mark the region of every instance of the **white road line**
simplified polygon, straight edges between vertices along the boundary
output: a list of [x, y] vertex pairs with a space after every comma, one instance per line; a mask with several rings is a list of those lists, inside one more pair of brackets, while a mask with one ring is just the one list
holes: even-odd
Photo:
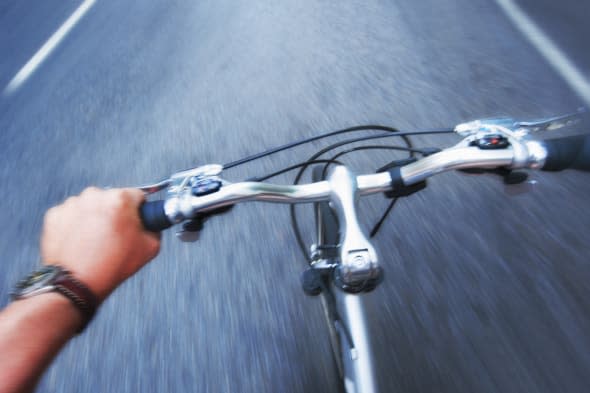
[[5, 88], [3, 94], [6, 96], [11, 94], [20, 88], [22, 85], [36, 70], [46, 59], [85, 14], [94, 4], [96, 0], [85, 0], [76, 10], [37, 52], [19, 71]]
[[548, 62], [562, 77], [573, 90], [584, 100], [586, 105], [590, 106], [590, 83], [567, 56], [554, 42], [527, 16], [513, 0], [495, 0], [497, 2], [515, 25]]

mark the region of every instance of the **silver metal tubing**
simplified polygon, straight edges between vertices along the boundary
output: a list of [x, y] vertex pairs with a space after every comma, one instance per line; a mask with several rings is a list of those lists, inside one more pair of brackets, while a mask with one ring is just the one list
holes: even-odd
[[340, 332], [341, 336], [341, 342], [342, 358], [344, 369], [344, 380], [345, 388], [347, 393], [377, 393], [377, 384], [375, 376], [375, 369], [373, 365], [374, 357], [371, 342], [371, 336], [368, 329], [362, 296], [336, 292], [337, 306], [343, 323], [349, 330], [350, 338], [352, 341], [352, 348], [348, 344], [348, 340], [344, 336], [344, 332]]
[[530, 168], [535, 169], [541, 169], [544, 165], [546, 161], [547, 157], [547, 150], [543, 143], [539, 141], [531, 140], [533, 141], [527, 141], [526, 144], [529, 156]]
[[180, 199], [180, 209], [185, 216], [190, 217], [198, 212], [202, 212], [245, 201], [263, 201], [281, 203], [306, 203], [320, 201], [329, 199], [331, 188], [327, 181], [320, 182], [303, 185], [279, 185], [257, 182], [246, 182], [231, 184], [223, 187], [216, 193], [200, 197], [188, 196]]
[[358, 286], [372, 279], [377, 279], [381, 273], [376, 252], [360, 227], [356, 213], [356, 208], [359, 197], [357, 178], [344, 166], [336, 166], [328, 178], [331, 188], [330, 202], [338, 216], [340, 235], [340, 257], [341, 263], [338, 269], [340, 278], [344, 286]]
[[510, 148], [506, 149], [488, 150], [483, 150], [476, 147], [464, 147], [458, 148], [447, 149], [408, 165], [401, 168], [401, 173], [403, 180], [406, 185], [414, 184], [424, 180], [433, 175], [450, 170], [475, 167], [482, 168], [493, 168], [512, 165], [514, 157], [514, 151]]
[[[198, 212], [204, 212], [239, 202], [250, 201], [262, 201], [280, 203], [307, 203], [330, 200], [332, 188], [327, 180], [303, 185], [279, 185], [256, 182], [246, 182], [230, 184], [221, 188], [217, 193], [199, 197], [189, 195], [178, 198], [174, 203], [183, 216], [192, 217]], [[385, 191], [391, 189], [391, 179], [389, 173], [378, 173], [380, 174], [366, 175], [357, 177], [359, 191], [362, 195], [366, 195]]]
[[357, 176], [357, 181], [359, 193], [362, 195], [368, 195], [377, 193], [387, 191], [391, 189], [391, 177], [388, 171], [376, 174], [366, 175]]
[[[217, 192], [213, 194], [197, 197], [187, 193], [168, 200], [166, 204], [166, 212], [169, 218], [178, 217], [191, 218], [197, 213], [215, 209], [240, 202], [249, 201], [261, 201], [292, 204], [297, 203], [306, 203], [330, 200], [333, 188], [327, 180], [321, 182], [299, 185], [279, 185], [257, 182], [244, 182], [225, 185]], [[483, 150], [477, 147], [458, 147], [447, 149], [402, 167], [400, 171], [405, 184], [410, 185], [424, 180], [429, 177], [442, 172], [450, 170], [476, 167], [481, 168], [512, 167], [534, 167], [535, 161], [543, 161], [544, 157], [539, 144], [530, 143], [526, 145], [522, 144], [517, 151], [511, 148], [491, 150]], [[358, 194], [367, 195], [391, 190], [391, 175], [387, 172], [357, 176]]]

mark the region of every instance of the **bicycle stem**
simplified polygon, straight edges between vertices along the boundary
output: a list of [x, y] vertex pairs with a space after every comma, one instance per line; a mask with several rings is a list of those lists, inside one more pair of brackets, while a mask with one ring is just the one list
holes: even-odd
[[330, 186], [330, 203], [338, 217], [340, 232], [340, 263], [337, 268], [336, 275], [336, 284], [343, 289], [352, 292], [364, 290], [366, 286], [372, 282], [379, 281], [382, 273], [376, 252], [374, 248], [363, 232], [359, 224], [356, 212], [359, 196], [359, 190], [356, 177], [346, 166], [336, 166], [327, 179]]

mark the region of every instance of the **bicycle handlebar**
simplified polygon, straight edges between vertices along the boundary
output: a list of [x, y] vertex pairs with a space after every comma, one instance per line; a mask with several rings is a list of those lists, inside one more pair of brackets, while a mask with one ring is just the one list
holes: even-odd
[[156, 201], [152, 201], [144, 202], [140, 207], [139, 215], [145, 229], [152, 232], [158, 232], [167, 229], [173, 225], [168, 218], [164, 209], [165, 200], [158, 200]]
[[547, 157], [542, 170], [547, 171], [559, 171], [567, 169], [574, 169], [590, 171], [590, 134], [581, 135], [552, 139], [543, 141], [544, 146], [547, 151]]
[[[540, 142], [532, 140], [516, 144], [508, 148], [487, 150], [474, 146], [459, 145], [441, 151], [404, 166], [395, 171], [357, 176], [356, 181], [359, 195], [366, 195], [393, 190], [419, 183], [436, 174], [451, 170], [473, 168], [503, 168], [514, 169], [524, 168], [554, 171], [570, 168], [590, 171], [590, 135], [552, 139]], [[193, 218], [198, 214], [246, 201], [261, 201], [292, 204], [316, 202], [330, 200], [332, 189], [330, 182], [324, 181], [301, 185], [280, 185], [258, 182], [244, 182], [224, 185], [216, 192], [202, 196], [194, 196], [190, 192], [160, 201], [146, 202], [140, 207], [140, 215], [146, 229], [156, 232], [166, 229], [175, 224]]]

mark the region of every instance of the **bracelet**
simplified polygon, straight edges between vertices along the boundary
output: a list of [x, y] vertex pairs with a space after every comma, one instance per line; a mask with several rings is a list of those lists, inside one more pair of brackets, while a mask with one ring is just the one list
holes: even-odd
[[69, 299], [81, 313], [83, 317], [83, 324], [78, 333], [82, 332], [90, 322], [95, 314], [98, 306], [98, 299], [86, 285], [72, 276], [70, 272], [66, 270], [62, 270], [62, 274], [57, 277], [54, 283], [54, 288], [56, 292], [60, 293]]

